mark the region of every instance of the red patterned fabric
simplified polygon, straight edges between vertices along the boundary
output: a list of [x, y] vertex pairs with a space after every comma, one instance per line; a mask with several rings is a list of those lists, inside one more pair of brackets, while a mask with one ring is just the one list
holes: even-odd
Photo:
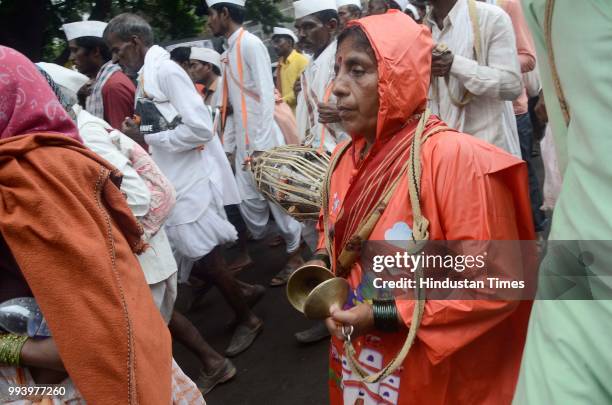
[[0, 139], [32, 133], [57, 133], [68, 136], [81, 142], [76, 125], [64, 109], [44, 78], [40, 74], [32, 62], [22, 54], [8, 47], [0, 46]]

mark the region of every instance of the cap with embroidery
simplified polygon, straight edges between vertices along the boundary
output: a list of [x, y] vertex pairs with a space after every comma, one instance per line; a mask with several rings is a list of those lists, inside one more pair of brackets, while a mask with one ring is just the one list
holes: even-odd
[[295, 15], [296, 19], [302, 18], [309, 15], [325, 10], [333, 10], [337, 11], [336, 0], [301, 0], [293, 3]]
[[298, 42], [298, 39], [295, 33], [291, 30], [287, 28], [281, 27], [274, 27], [273, 32], [273, 36], [278, 35], [286, 35], [291, 37], [294, 41], [294, 42]]
[[336, 4], [338, 8], [339, 8], [343, 6], [352, 5], [356, 6], [361, 9], [362, 9], [362, 5], [360, 0], [336, 0]]
[[96, 21], [82, 21], [65, 24], [62, 27], [66, 35], [68, 41], [72, 40], [76, 38], [84, 37], [88, 36], [102, 38], [104, 30], [108, 24], [106, 22]]
[[192, 47], [191, 50], [190, 59], [197, 60], [215, 65], [221, 71], [221, 55], [213, 49], [200, 47]]
[[246, 0], [206, 0], [208, 7], [210, 7], [216, 4], [221, 3], [228, 3], [237, 5], [243, 7], [245, 6]]

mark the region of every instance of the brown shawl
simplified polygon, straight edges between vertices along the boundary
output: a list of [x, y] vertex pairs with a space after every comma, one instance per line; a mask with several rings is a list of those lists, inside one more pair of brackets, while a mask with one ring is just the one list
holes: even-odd
[[31, 134], [0, 140], [0, 230], [47, 320], [66, 369], [84, 398], [91, 404], [169, 404], [171, 400], [171, 340], [167, 329], [155, 305], [134, 252], [142, 251], [141, 229], [132, 215], [119, 188], [120, 177], [115, 168], [76, 141], [62, 135]]

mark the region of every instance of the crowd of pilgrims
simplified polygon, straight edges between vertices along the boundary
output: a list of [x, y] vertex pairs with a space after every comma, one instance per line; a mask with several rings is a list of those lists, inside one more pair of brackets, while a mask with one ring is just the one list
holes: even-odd
[[[0, 332], [0, 399], [10, 386], [60, 384], [67, 389], [51, 403], [179, 403], [204, 403], [204, 396], [216, 386], [231, 380], [238, 372], [230, 359], [249, 349], [265, 324], [253, 309], [267, 288], [240, 281], [239, 271], [254, 265], [248, 249], [249, 241], [267, 238], [269, 246], [285, 245], [287, 261], [268, 285], [283, 286], [305, 258], [334, 270], [345, 243], [396, 178], [399, 182], [368, 239], [410, 239], [415, 234], [428, 239], [542, 240], [561, 183], [538, 76], [535, 45], [519, 0], [369, 0], [304, 0], [293, 2], [295, 23], [274, 28], [268, 44], [244, 28], [246, 0], [207, 0], [209, 29], [219, 48], [177, 46], [167, 49], [155, 44], [152, 28], [144, 17], [124, 12], [108, 21], [77, 21], [62, 26], [70, 51], [69, 67], [43, 62], [34, 64], [16, 50], [0, 46], [0, 181], [2, 185], [0, 303], [22, 297], [33, 297], [51, 331], [44, 339]], [[376, 385], [362, 382], [346, 362], [344, 326], [351, 325], [359, 363], [376, 372], [396, 356], [410, 325], [414, 301], [394, 302], [392, 326], [377, 318], [377, 303], [359, 299], [360, 266], [353, 262], [346, 266], [352, 291], [347, 308], [332, 308], [330, 319], [295, 335], [303, 344], [330, 338], [330, 401], [334, 404], [471, 403], [510, 404], [517, 384], [531, 305], [526, 302], [427, 302], [418, 338], [402, 367]], [[259, 154], [282, 145], [305, 145], [335, 157], [324, 213], [319, 221], [299, 221], [260, 193], [249, 166]], [[179, 283], [200, 289], [214, 284], [235, 314], [234, 330], [224, 354], [210, 347], [192, 322], [174, 308]], [[415, 209], [404, 164], [422, 134], [420, 207]], [[171, 339], [183, 343], [201, 362], [201, 374], [192, 381], [172, 359]], [[543, 154], [546, 178], [543, 191], [533, 161]], [[272, 64], [270, 48], [279, 59]]]

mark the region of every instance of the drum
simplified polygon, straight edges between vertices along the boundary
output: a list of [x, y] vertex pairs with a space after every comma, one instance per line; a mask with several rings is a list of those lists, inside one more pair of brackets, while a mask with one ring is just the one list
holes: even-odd
[[321, 207], [321, 192], [324, 180], [330, 161], [330, 157], [326, 152], [321, 153], [309, 146], [290, 145], [277, 147], [262, 153], [252, 159], [251, 167], [258, 190], [269, 200], [284, 208], [293, 217], [298, 220], [317, 220]]

